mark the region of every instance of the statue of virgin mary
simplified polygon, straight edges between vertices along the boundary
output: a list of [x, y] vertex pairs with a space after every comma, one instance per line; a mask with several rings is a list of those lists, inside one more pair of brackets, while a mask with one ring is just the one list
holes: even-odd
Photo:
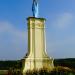
[[33, 0], [32, 8], [33, 16], [37, 18], [38, 16], [38, 0]]

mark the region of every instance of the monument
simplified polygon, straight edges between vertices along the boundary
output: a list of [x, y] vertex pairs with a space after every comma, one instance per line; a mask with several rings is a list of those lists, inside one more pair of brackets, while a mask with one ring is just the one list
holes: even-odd
[[52, 70], [54, 67], [53, 63], [53, 59], [50, 57], [48, 57], [46, 50], [46, 45], [45, 36], [46, 38], [45, 33], [45, 23], [46, 19], [42, 18], [39, 18], [38, 15], [38, 0], [33, 0], [32, 9], [33, 13], [33, 17], [29, 17], [27, 18], [28, 24], [28, 51], [27, 55], [23, 58], [24, 62], [23, 60], [23, 68], [22, 69], [23, 75], [25, 75], [25, 74], [28, 70], [32, 70], [30, 71], [35, 70], [39, 70], [43, 68], [49, 68], [47, 69]]

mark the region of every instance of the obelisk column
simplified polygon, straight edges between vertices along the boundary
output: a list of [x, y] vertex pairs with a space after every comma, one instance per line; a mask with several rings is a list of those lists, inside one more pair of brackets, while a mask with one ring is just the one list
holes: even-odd
[[46, 49], [45, 48], [45, 38], [44, 29], [45, 27], [44, 22], [45, 24], [45, 19], [43, 18], [39, 18], [29, 17], [28, 20], [28, 49], [30, 53], [30, 54], [34, 55], [34, 58], [39, 58], [43, 57], [44, 54]]
[[46, 46], [44, 45], [46, 45], [45, 40], [45, 19], [44, 18], [40, 18], [30, 17], [26, 20], [28, 20], [28, 55], [26, 56], [23, 68], [23, 75], [25, 75], [25, 74], [27, 70], [31, 70], [31, 71], [35, 69], [38, 70], [42, 69], [43, 68], [49, 68], [47, 69], [52, 70], [54, 68], [53, 61], [52, 59], [48, 57], [46, 50]]

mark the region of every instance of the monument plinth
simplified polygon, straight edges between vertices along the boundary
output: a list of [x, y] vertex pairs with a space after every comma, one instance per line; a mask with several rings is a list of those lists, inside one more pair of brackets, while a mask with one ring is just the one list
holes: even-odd
[[31, 71], [37, 69], [35, 70], [39, 70], [43, 68], [49, 68], [47, 69], [52, 70], [54, 67], [53, 63], [53, 59], [49, 58], [46, 51], [46, 43], [45, 36], [46, 38], [45, 33], [45, 19], [44, 18], [40, 18], [30, 17], [27, 19], [28, 23], [28, 51], [27, 55], [24, 59], [25, 61], [23, 63], [23, 75], [25, 75], [26, 71], [31, 70]]

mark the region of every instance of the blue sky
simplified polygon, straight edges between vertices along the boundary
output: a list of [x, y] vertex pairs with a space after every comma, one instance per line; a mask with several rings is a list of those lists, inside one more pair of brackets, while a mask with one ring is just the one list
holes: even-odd
[[[42, 17], [47, 19], [46, 22], [46, 39], [47, 51], [48, 55], [54, 58], [75, 58], [75, 0], [38, 0], [39, 2], [39, 17]], [[0, 59], [3, 60], [12, 60], [24, 58], [22, 57], [25, 56], [25, 55], [27, 51], [27, 22], [26, 18], [30, 16], [32, 16], [32, 0], [0, 0]]]

